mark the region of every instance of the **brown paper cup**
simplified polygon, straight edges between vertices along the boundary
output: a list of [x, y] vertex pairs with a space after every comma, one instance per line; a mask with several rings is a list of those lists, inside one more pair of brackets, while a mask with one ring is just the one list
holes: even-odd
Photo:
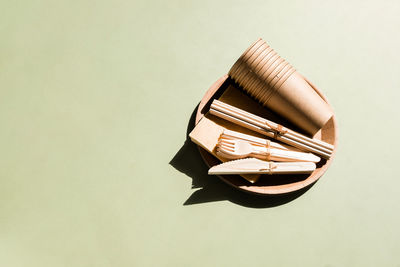
[[314, 135], [330, 119], [333, 114], [327, 103], [323, 100], [300, 74], [286, 61], [282, 58], [270, 47], [261, 39], [259, 39], [246, 50], [232, 67], [228, 75], [254, 98], [264, 105], [287, 119], [308, 133]]

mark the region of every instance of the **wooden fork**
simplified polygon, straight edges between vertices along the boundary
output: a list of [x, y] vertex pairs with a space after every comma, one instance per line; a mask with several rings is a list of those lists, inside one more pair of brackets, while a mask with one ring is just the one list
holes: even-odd
[[319, 157], [309, 153], [300, 152], [280, 149], [263, 147], [255, 146], [246, 141], [234, 139], [220, 138], [218, 144], [217, 154], [228, 159], [239, 159], [249, 157], [254, 157], [265, 160], [284, 161], [298, 161], [317, 162], [321, 161]]

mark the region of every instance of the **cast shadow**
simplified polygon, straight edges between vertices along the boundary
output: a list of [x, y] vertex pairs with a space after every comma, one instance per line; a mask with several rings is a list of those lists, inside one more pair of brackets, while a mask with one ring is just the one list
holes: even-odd
[[203, 160], [197, 147], [189, 138], [189, 134], [195, 126], [195, 118], [198, 105], [196, 107], [192, 113], [188, 125], [186, 135], [186, 139], [183, 145], [169, 163], [172, 166], [177, 170], [185, 174], [192, 179], [192, 189], [196, 189], [183, 204], [184, 205], [200, 204], [210, 202], [227, 200], [231, 202], [245, 207], [256, 208], [269, 208], [279, 206], [287, 203], [299, 197], [307, 191], [312, 185], [290, 194], [275, 196], [263, 196], [246, 193], [230, 186], [215, 176], [208, 175], [208, 168]]

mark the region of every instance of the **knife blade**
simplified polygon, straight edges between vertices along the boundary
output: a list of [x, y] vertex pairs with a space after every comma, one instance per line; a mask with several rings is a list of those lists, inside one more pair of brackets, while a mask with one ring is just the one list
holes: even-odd
[[245, 158], [247, 159], [242, 159], [230, 161], [214, 166], [208, 170], [208, 174], [212, 175], [245, 174], [305, 174], [310, 173], [314, 171], [316, 167], [315, 163], [311, 162], [280, 162], [264, 161], [259, 159], [253, 158]]

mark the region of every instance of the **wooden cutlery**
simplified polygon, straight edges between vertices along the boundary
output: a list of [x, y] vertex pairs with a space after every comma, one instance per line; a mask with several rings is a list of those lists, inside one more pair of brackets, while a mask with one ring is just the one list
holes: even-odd
[[273, 122], [222, 102], [218, 100], [214, 100], [211, 105], [210, 112], [212, 114], [219, 117], [260, 133], [305, 151], [311, 152], [323, 157], [328, 160], [333, 152], [334, 147], [332, 145], [317, 139], [310, 138]]
[[247, 158], [227, 162], [220, 164], [209, 169], [208, 174], [213, 175], [241, 174], [270, 174], [268, 175], [277, 174], [305, 174], [310, 173], [314, 171], [316, 167], [315, 163], [311, 162], [278, 162], [264, 161], [259, 159], [253, 158]]
[[273, 148], [268, 144], [264, 146], [259, 146], [253, 145], [249, 142], [244, 140], [228, 138], [222, 135], [219, 140], [218, 145], [217, 154], [228, 159], [237, 159], [249, 157], [255, 157], [261, 159], [267, 160], [282, 161], [300, 161], [319, 162], [320, 158], [310, 153], [306, 153], [288, 150]]

